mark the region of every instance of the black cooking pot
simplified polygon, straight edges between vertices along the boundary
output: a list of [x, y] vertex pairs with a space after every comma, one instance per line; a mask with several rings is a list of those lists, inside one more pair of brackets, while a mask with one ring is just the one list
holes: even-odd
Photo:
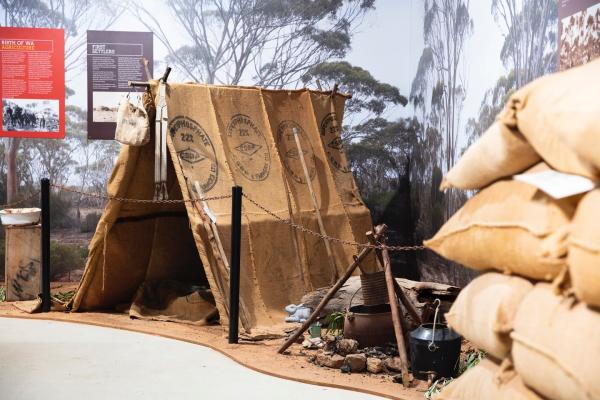
[[451, 377], [454, 375], [455, 367], [460, 355], [461, 337], [445, 324], [439, 323], [429, 323], [422, 325], [410, 333], [409, 338], [410, 359], [413, 374], [416, 378], [425, 380], [431, 372], [435, 372], [438, 377]]

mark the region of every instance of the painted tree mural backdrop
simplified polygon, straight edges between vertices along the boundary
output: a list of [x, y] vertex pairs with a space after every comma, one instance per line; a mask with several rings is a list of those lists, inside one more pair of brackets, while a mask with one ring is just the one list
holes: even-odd
[[[330, 89], [337, 84], [340, 91], [354, 94], [347, 104], [343, 140], [352, 170], [375, 221], [389, 224], [393, 244], [414, 245], [431, 236], [466, 200], [470, 193], [437, 190], [444, 174], [458, 159], [464, 150], [488, 128], [513, 90], [540, 76], [561, 69], [584, 63], [600, 54], [600, 0], [560, 0], [560, 4], [584, 2], [591, 4], [561, 20], [563, 30], [559, 31], [559, 0], [405, 0], [399, 8], [405, 12], [418, 7], [421, 17], [413, 20], [410, 34], [419, 47], [414, 54], [404, 48], [395, 48], [395, 37], [376, 38], [387, 42], [397, 64], [411, 54], [414, 74], [402, 78], [407, 87], [402, 90], [373, 74], [375, 64], [360, 65], [350, 52], [360, 52], [355, 37], [370, 28], [363, 23], [375, 13], [388, 13], [390, 2], [379, 0], [176, 0], [168, 2], [135, 0], [98, 2], [75, 0], [0, 0], [6, 26], [64, 27], [67, 46], [67, 83], [76, 82], [82, 66], [86, 29], [128, 29], [152, 31], [164, 57], [155, 61], [155, 71], [161, 71], [167, 63], [173, 67], [172, 79], [221, 84], [263, 85], [269, 87], [303, 87]], [[0, 202], [22, 198], [35, 191], [41, 175], [51, 174], [54, 180], [81, 190], [104, 192], [118, 146], [114, 143], [86, 141], [86, 106], [67, 99], [67, 137], [65, 141], [3, 140], [0, 144]], [[469, 271], [426, 252], [393, 254], [395, 273], [412, 278], [441, 281], [462, 285], [472, 277]], [[85, 231], [94, 230], [94, 217], [103, 205], [79, 196], [58, 196], [53, 202], [56, 227]], [[471, 42], [491, 32], [499, 51], [483, 59], [469, 52]], [[483, 63], [496, 66], [495, 71], [474, 94], [472, 73]], [[75, 95], [84, 85], [72, 84], [67, 96]], [[481, 4], [485, 4], [487, 22], [483, 22]], [[563, 46], [557, 53], [559, 33]]]

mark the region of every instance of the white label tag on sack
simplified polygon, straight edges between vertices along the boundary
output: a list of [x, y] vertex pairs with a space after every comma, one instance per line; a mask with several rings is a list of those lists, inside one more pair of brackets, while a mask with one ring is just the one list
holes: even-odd
[[512, 178], [530, 184], [541, 190], [555, 199], [560, 199], [587, 192], [595, 188], [596, 183], [590, 179], [579, 175], [563, 173], [556, 171], [550, 170], [517, 175]]

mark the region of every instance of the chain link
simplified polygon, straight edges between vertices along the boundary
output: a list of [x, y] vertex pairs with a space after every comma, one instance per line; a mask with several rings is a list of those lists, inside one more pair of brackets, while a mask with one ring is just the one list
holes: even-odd
[[241, 194], [251, 203], [281, 223], [288, 225], [299, 231], [318, 237], [321, 239], [350, 246], [355, 246], [361, 248], [367, 248], [384, 250], [385, 248], [389, 251], [415, 251], [424, 250], [425, 246], [420, 245], [406, 246], [390, 246], [380, 243], [376, 244], [355, 242], [329, 236], [317, 232], [295, 223], [290, 220], [281, 217], [252, 199], [244, 193]]
[[90, 193], [66, 187], [61, 185], [52, 184], [49, 185], [59, 190], [82, 195], [86, 197], [91, 197], [111, 201], [135, 203], [150, 204], [172, 204], [193, 203], [203, 201], [219, 200], [231, 198], [232, 194], [226, 195], [214, 196], [201, 199], [168, 199], [164, 200], [142, 199], [133, 199], [100, 194], [98, 193]]

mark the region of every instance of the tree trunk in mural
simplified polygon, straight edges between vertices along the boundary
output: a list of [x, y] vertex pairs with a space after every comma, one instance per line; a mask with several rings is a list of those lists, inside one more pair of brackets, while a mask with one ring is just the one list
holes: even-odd
[[[417, 183], [415, 189], [418, 193], [420, 216], [416, 234], [418, 238], [431, 236], [440, 224], [439, 219], [445, 220], [460, 207], [461, 194], [453, 190], [442, 195], [437, 193], [437, 186], [432, 188], [432, 182], [453, 166], [458, 156], [457, 148], [461, 123], [460, 117], [465, 97], [465, 80], [460, 68], [466, 42], [473, 30], [473, 22], [469, 13], [469, 0], [430, 0], [425, 2], [424, 33], [425, 45], [411, 89], [411, 101], [415, 108], [416, 113], [420, 112], [423, 116], [415, 160], [425, 164], [418, 167], [418, 171], [427, 170], [422, 178], [416, 177]], [[463, 278], [462, 267], [458, 267], [446, 278], [457, 284], [465, 283]]]
[[505, 37], [505, 41], [500, 56], [501, 60], [509, 70], [514, 72], [514, 84], [517, 89], [538, 77], [556, 70], [557, 59], [556, 54], [556, 36], [558, 12], [556, 0], [527, 0], [523, 1], [509, 0], [492, 0], [492, 12], [496, 20], [501, 25]]
[[9, 141], [9, 145], [7, 157], [7, 185], [6, 202], [11, 203], [15, 201], [18, 194], [17, 162], [17, 155], [19, 147], [21, 140], [20, 138], [10, 138]]
[[[469, 2], [461, 0], [433, 0], [425, 2], [424, 35], [425, 47], [422, 58], [427, 60], [419, 70], [413, 84], [413, 89], [419, 90], [424, 99], [431, 96], [431, 103], [430, 108], [425, 101], [423, 105], [428, 111], [426, 125], [430, 124], [435, 126], [442, 138], [443, 146], [436, 164], [445, 171], [449, 170], [455, 163], [457, 155], [457, 148], [460, 126], [460, 115], [465, 97], [465, 82], [460, 70], [460, 63], [464, 53], [465, 42], [471, 34], [473, 29], [473, 22], [469, 13]], [[446, 197], [444, 208], [446, 219], [458, 208], [455, 191], [450, 191]], [[418, 88], [415, 86], [415, 82], [421, 82]]]

